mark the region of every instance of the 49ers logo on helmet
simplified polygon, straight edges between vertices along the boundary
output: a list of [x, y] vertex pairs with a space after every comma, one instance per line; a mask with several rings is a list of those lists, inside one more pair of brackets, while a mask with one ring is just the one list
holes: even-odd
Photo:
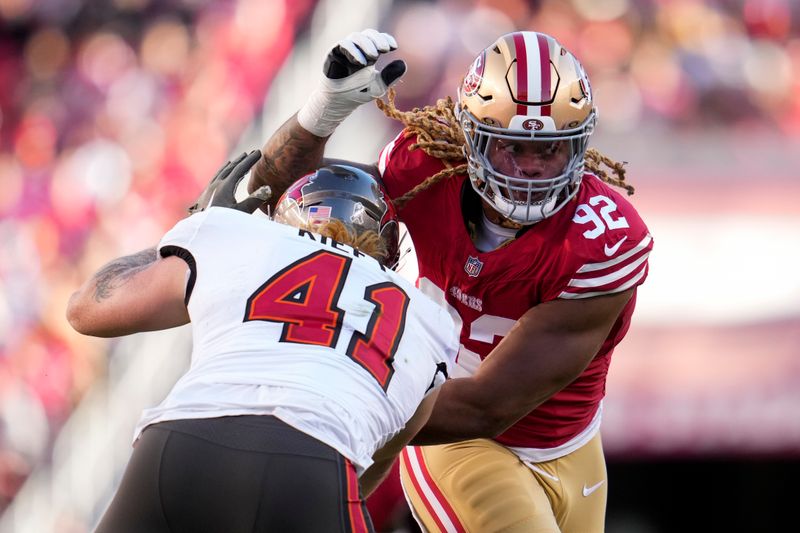
[[473, 62], [468, 73], [465, 77], [463, 83], [463, 91], [466, 96], [472, 96], [477, 92], [481, 85], [483, 79], [485, 64], [485, 49]]
[[540, 119], [531, 118], [523, 121], [522, 125], [523, 129], [527, 130], [531, 130], [538, 131], [544, 129], [544, 124]]

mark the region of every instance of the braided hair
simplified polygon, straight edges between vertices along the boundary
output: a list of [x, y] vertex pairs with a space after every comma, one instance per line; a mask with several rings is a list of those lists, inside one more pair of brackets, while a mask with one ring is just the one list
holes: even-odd
[[[404, 136], [417, 135], [417, 141], [409, 147], [409, 150], [421, 149], [425, 153], [442, 161], [446, 165], [444, 169], [429, 177], [407, 192], [393, 201], [397, 209], [401, 209], [420, 192], [429, 188], [445, 178], [466, 172], [468, 167], [464, 160], [464, 148], [466, 140], [455, 116], [453, 99], [449, 96], [439, 99], [435, 104], [406, 111], [398, 110], [395, 104], [396, 92], [390, 88], [387, 94], [387, 102], [381, 99], [375, 100], [378, 107], [387, 117], [400, 121], [405, 127]], [[625, 181], [625, 162], [619, 163], [602, 154], [591, 147], [585, 153], [585, 167], [603, 181], [626, 190], [628, 195], [634, 194], [634, 188]], [[613, 175], [605, 171], [602, 166], [608, 167]]]
[[346, 244], [382, 262], [387, 257], [388, 253], [385, 244], [377, 232], [372, 230], [366, 230], [359, 233], [349, 226], [337, 219], [330, 219], [329, 221], [318, 223], [309, 223], [300, 228], [331, 238], [341, 243]]

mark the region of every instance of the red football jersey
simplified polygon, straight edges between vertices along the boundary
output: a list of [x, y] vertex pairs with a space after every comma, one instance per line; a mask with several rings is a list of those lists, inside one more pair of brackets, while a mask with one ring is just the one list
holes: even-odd
[[[474, 247], [467, 221], [476, 219], [468, 213], [480, 213], [480, 201], [465, 175], [448, 178], [417, 195], [399, 213], [413, 241], [419, 264], [419, 285], [426, 278], [442, 291], [447, 303], [456, 310], [462, 321], [458, 365], [470, 374], [509, 331], [511, 327], [526, 311], [540, 303], [560, 298], [583, 298], [618, 292], [640, 285], [647, 276], [652, 239], [647, 228], [634, 208], [623, 196], [592, 174], [586, 173], [575, 198], [555, 215], [530, 226], [509, 244], [488, 252], [480, 252]], [[591, 363], [577, 379], [515, 424], [495, 440], [506, 445], [533, 448], [553, 448], [565, 443], [580, 433], [592, 420], [605, 393], [605, 382], [612, 351], [628, 330], [635, 303], [635, 293]], [[409, 150], [417, 136], [403, 137], [402, 133], [381, 152], [379, 164], [388, 193], [395, 199], [444, 167], [443, 163], [419, 150]]]

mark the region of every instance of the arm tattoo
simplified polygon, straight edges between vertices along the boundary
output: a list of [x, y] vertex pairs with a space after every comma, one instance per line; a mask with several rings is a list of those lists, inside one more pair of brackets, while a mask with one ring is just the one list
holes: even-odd
[[152, 264], [155, 263], [158, 257], [155, 246], [131, 255], [122, 257], [112, 261], [100, 269], [93, 277], [95, 280], [95, 288], [94, 299], [98, 302], [111, 297], [114, 291], [123, 285], [133, 276], [138, 272], [143, 270]]
[[267, 141], [262, 149], [263, 156], [254, 167], [248, 188], [250, 193], [265, 184], [270, 185], [273, 191], [273, 195], [270, 203], [273, 207], [285, 190], [298, 178], [316, 169], [320, 165], [326, 142], [328, 138], [316, 136], [302, 128], [294, 115], [276, 131]]

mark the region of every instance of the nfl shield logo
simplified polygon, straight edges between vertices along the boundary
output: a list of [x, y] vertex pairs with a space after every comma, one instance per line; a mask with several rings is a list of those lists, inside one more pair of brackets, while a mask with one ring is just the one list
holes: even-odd
[[465, 264], [464, 269], [467, 274], [472, 277], [477, 277], [482, 269], [483, 264], [477, 257], [468, 256], [467, 262]]

